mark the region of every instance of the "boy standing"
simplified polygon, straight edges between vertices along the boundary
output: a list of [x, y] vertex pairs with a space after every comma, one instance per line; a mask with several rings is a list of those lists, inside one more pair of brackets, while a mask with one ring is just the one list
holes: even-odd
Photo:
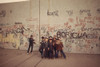
[[58, 38], [56, 42], [57, 46], [57, 58], [58, 56], [59, 50], [65, 59], [66, 59], [66, 56], [64, 52], [63, 51], [63, 44]]
[[29, 46], [27, 52], [28, 54], [30, 50], [31, 47], [31, 52], [32, 54], [34, 43], [35, 43], [33, 37], [33, 35], [31, 35], [29, 39]]
[[45, 39], [46, 38], [42, 37], [42, 41], [39, 43], [41, 44], [39, 50], [41, 54], [42, 59], [44, 56], [45, 44]]
[[49, 52], [48, 51], [49, 54], [49, 58], [53, 58], [53, 44], [52, 39], [49, 39], [48, 44], [48, 46], [49, 50], [48, 48]]

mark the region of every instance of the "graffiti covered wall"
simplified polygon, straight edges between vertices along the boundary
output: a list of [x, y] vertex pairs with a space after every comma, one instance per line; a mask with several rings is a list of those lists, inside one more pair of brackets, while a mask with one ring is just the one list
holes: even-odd
[[85, 0], [74, 0], [76, 1], [72, 0], [46, 0], [48, 1], [41, 0], [41, 9], [40, 7], [41, 13], [40, 11], [41, 15], [41, 19], [40, 17], [41, 23], [41, 36], [52, 36], [56, 35], [57, 37], [61, 37], [62, 40], [64, 45], [64, 51], [74, 53], [83, 53], [96, 54], [100, 54], [100, 11], [99, 13], [100, 7], [100, 1], [98, 0], [87, 0], [89, 1]]
[[[35, 0], [34, 0], [30, 2], [10, 3], [12, 4], [1, 4], [0, 7], [0, 46], [4, 48], [11, 49], [19, 49], [26, 50], [28, 47], [28, 43], [29, 45], [28, 38], [31, 36], [29, 35], [33, 35], [36, 43], [35, 47], [36, 45], [36, 47], [39, 46], [39, 30], [37, 29], [39, 29], [38, 25], [39, 27], [38, 22], [38, 10], [37, 6], [38, 8], [38, 4], [37, 0], [36, 3]], [[37, 8], [33, 10], [32, 8], [33, 8], [35, 7]], [[32, 4], [34, 1], [35, 3], [36, 4]], [[35, 13], [32, 13], [33, 12]]]
[[[61, 37], [62, 41], [64, 45], [64, 51], [70, 53], [83, 53], [96, 54], [100, 54], [100, 1], [98, 0], [80, 0], [58, 0], [40, 0], [40, 3], [39, 0], [31, 0], [31, 2], [27, 2], [8, 4], [1, 4], [0, 9], [0, 46], [6, 48], [26, 49], [27, 49], [28, 45], [28, 39], [31, 34], [33, 34], [37, 44], [35, 45], [38, 46], [39, 46], [39, 36], [41, 37], [42, 36], [52, 36], [56, 35], [57, 37]], [[39, 21], [40, 23], [40, 28], [39, 25]], [[39, 30], [40, 32], [40, 36], [39, 34]]]

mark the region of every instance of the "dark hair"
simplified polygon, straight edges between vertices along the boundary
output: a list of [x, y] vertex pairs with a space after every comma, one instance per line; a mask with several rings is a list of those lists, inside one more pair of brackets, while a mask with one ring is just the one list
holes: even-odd
[[32, 37], [33, 37], [33, 35], [29, 36]]
[[53, 41], [54, 40], [50, 39], [48, 40], [49, 44], [51, 40], [53, 43]]
[[51, 40], [53, 39], [48, 39]]
[[49, 36], [49, 39], [52, 39], [52, 36]]
[[58, 40], [59, 40], [59, 38], [55, 39]]
[[41, 38], [44, 39], [44, 37]]

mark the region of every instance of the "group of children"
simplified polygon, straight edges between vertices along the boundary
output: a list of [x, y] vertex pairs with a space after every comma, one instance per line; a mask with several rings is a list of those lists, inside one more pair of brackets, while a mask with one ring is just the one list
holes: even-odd
[[60, 38], [56, 38], [55, 36], [53, 37], [50, 36], [49, 38], [43, 37], [42, 36], [42, 41], [39, 43], [41, 44], [39, 48], [39, 52], [41, 53], [41, 57], [44, 58], [55, 58], [53, 57], [58, 58], [59, 56], [59, 51], [61, 54], [61, 56], [62, 54], [65, 59], [66, 57], [66, 56], [64, 52], [63, 51], [63, 43], [62, 43]]

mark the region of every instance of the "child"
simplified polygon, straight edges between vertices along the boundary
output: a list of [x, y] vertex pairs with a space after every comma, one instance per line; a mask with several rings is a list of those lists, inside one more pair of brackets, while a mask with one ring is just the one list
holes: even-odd
[[53, 58], [53, 44], [52, 39], [49, 39], [48, 44], [48, 46], [49, 50], [48, 48], [49, 58]]
[[41, 44], [39, 50], [41, 54], [42, 59], [44, 56], [45, 44], [45, 39], [46, 38], [42, 37], [42, 41], [39, 43]]
[[33, 37], [33, 35], [31, 35], [29, 39], [29, 46], [27, 52], [28, 54], [31, 47], [31, 52], [32, 54], [34, 44], [35, 44]]
[[45, 38], [45, 58], [48, 58], [48, 38]]
[[56, 36], [54, 36], [53, 39], [53, 44], [54, 56], [57, 57], [56, 52], [57, 52], [56, 47], [57, 47], [56, 44]]
[[66, 59], [66, 56], [64, 52], [63, 51], [63, 42], [62, 44], [61, 40], [57, 39], [56, 43], [57, 45], [57, 58], [58, 56], [59, 50], [65, 59]]

